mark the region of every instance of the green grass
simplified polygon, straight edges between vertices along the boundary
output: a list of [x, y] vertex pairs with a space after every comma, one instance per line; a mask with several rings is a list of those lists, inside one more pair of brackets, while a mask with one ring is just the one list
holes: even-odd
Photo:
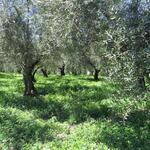
[[94, 82], [90, 76], [70, 76], [60, 77], [55, 75], [51, 75], [47, 79], [40, 75], [36, 76], [37, 80], [36, 86], [40, 95], [35, 98], [22, 97], [23, 89], [22, 76], [18, 74], [12, 74], [0, 73], [0, 149], [4, 150], [8, 150], [12, 147], [16, 150], [88, 150], [150, 150], [150, 93], [146, 93], [144, 96], [135, 98], [130, 97], [126, 95], [115, 97], [120, 90], [118, 85], [103, 77], [98, 82]]

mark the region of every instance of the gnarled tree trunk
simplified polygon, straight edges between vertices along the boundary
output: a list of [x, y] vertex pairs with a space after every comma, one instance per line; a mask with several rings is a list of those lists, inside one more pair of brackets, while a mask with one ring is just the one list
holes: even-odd
[[34, 85], [35, 80], [34, 76], [35, 72], [33, 72], [35, 67], [39, 61], [39, 60], [35, 62], [30, 65], [25, 65], [23, 69], [23, 78], [25, 87], [24, 96], [37, 96], [38, 93]]
[[24, 96], [36, 96], [37, 94], [37, 92], [34, 86], [33, 78], [32, 74], [32, 70], [31, 69], [27, 70], [29, 69], [24, 69], [23, 78], [25, 87]]

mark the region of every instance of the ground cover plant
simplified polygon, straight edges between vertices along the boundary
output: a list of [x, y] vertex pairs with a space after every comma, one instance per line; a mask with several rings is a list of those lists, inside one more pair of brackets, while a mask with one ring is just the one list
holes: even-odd
[[0, 73], [0, 148], [3, 150], [14, 149], [29, 150], [40, 150], [44, 149], [59, 150], [89, 150], [102, 149], [106, 150], [110, 149], [117, 150], [149, 150], [150, 144], [150, 94], [146, 93], [142, 96], [134, 98], [127, 95], [115, 97], [115, 96], [119, 89], [119, 85], [111, 81], [107, 78], [103, 77], [97, 82], [93, 81], [92, 77], [84, 75], [77, 76], [69, 75], [62, 77], [55, 75], [50, 75], [47, 79], [40, 75], [35, 76], [37, 80], [36, 87], [39, 92], [39, 97], [23, 97], [22, 94], [23, 89], [22, 78], [21, 74], [11, 73]]

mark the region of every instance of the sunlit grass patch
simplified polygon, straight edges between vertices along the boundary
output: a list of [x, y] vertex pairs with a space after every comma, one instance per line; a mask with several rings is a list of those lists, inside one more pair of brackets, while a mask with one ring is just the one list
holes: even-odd
[[93, 81], [93, 77], [84, 75], [79, 76], [67, 75], [63, 77], [56, 75], [50, 75], [46, 78], [38, 74], [35, 76], [37, 81], [35, 85], [40, 96], [35, 97], [23, 97], [24, 86], [22, 81], [22, 75], [18, 74], [0, 73], [0, 145], [4, 150], [8, 150], [11, 146], [15, 149], [32, 150], [50, 149], [53, 150], [100, 150], [102, 149], [107, 150], [109, 149], [114, 150], [120, 150], [124, 149], [129, 150], [131, 149], [136, 150], [149, 150], [150, 132], [150, 95], [148, 92], [143, 96], [135, 98], [127, 95], [118, 96], [120, 86], [103, 76], [98, 82]]

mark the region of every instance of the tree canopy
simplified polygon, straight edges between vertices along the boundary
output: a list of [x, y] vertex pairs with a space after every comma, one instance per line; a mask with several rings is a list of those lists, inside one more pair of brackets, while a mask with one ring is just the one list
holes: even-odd
[[69, 73], [77, 74], [84, 73], [88, 71], [92, 74], [94, 73], [94, 79], [98, 80], [99, 73], [109, 77], [114, 77], [123, 83], [126, 82], [132, 86], [129, 88], [135, 87], [143, 90], [147, 88], [145, 83], [149, 78], [150, 65], [149, 35], [149, 2], [141, 0], [122, 1], [120, 0], [116, 1], [90, 0], [63, 0], [49, 1], [15, 0], [11, 1], [5, 0], [0, 3], [1, 19], [0, 29], [1, 29], [0, 37], [1, 53], [3, 68], [6, 68], [6, 62], [11, 62], [14, 69], [23, 73], [25, 88], [25, 95], [36, 95], [37, 93], [33, 81], [34, 75], [38, 67], [46, 68], [50, 72], [57, 72], [60, 70], [61, 75], [65, 75], [65, 70]]

